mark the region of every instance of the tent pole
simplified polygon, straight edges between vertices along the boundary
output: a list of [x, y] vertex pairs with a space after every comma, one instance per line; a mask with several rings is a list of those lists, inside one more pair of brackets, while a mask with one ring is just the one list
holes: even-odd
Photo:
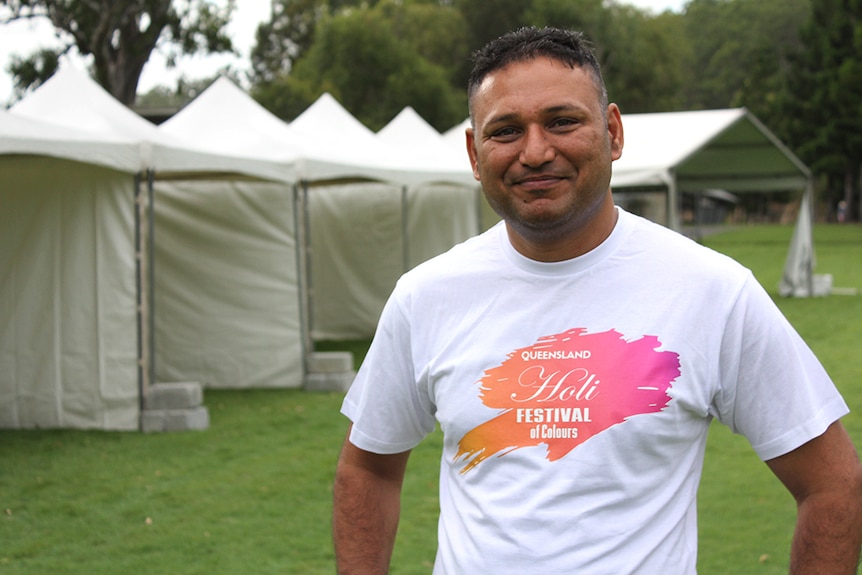
[[[808, 230], [813, 231], [814, 214], [813, 195], [814, 190], [813, 179], [810, 175], [807, 180], [803, 198], [803, 202], [807, 202], [808, 208], [807, 212], [808, 222]], [[814, 255], [813, 238], [810, 238], [811, 243], [810, 248], [810, 253], [805, 263], [807, 270], [807, 288], [809, 297], [814, 297], [814, 261], [815, 257]]]
[[401, 214], [402, 236], [402, 271], [405, 272], [409, 270], [410, 261], [409, 256], [409, 246], [410, 244], [408, 220], [408, 189], [406, 185], [401, 187]]
[[308, 203], [308, 180], [301, 180], [298, 185], [294, 184], [294, 216], [296, 224], [298, 281], [299, 287], [301, 340], [303, 363], [303, 378], [309, 371], [309, 354], [313, 351], [312, 326], [312, 293], [313, 289], [311, 277], [310, 217]]
[[141, 173], [136, 173], [134, 177], [134, 238], [135, 260], [136, 315], [137, 323], [137, 376], [139, 411], [138, 423], [139, 430], [143, 431], [143, 420], [142, 416], [145, 405], [145, 382], [144, 331], [142, 277], [142, 244], [141, 213], [142, 208], [141, 185]]
[[156, 381], [156, 369], [155, 346], [156, 339], [155, 332], [155, 248], [154, 197], [154, 186], [155, 170], [149, 169], [148, 175], [147, 228], [148, 226], [147, 248], [148, 277], [147, 282], [149, 337], [149, 367], [150, 385]]
[[694, 202], [695, 230], [695, 239], [699, 242], [702, 238], [702, 215], [703, 217], [702, 210], [703, 195], [702, 191], [693, 192]]
[[484, 195], [481, 186], [476, 186], [474, 189], [476, 216], [476, 235], [480, 234], [484, 231], [483, 226], [483, 197]]
[[681, 231], [681, 228], [679, 220], [679, 201], [677, 183], [677, 178], [674, 170], [670, 170], [669, 175], [667, 199], [667, 217], [668, 227], [675, 231]]

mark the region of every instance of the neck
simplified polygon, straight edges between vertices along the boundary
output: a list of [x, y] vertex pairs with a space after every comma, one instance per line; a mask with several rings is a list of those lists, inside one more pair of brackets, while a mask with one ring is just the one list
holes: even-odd
[[512, 246], [525, 257], [542, 262], [555, 262], [569, 260], [585, 254], [597, 247], [609, 237], [615, 227], [618, 217], [610, 192], [591, 214], [586, 215], [578, 221], [573, 221], [566, 231], [556, 235], [524, 233], [514, 228], [507, 222], [507, 233]]

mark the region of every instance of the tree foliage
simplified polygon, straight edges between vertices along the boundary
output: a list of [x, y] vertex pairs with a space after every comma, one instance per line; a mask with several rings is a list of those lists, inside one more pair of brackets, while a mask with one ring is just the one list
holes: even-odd
[[812, 0], [811, 18], [803, 29], [801, 48], [792, 63], [792, 72], [787, 89], [782, 93], [781, 108], [785, 121], [782, 125], [782, 132], [787, 141], [797, 149], [802, 157], [817, 172], [825, 175], [829, 182], [830, 200], [832, 204], [843, 198], [856, 220], [862, 219], [862, 198], [860, 194], [862, 175], [862, 0]]
[[373, 7], [355, 8], [322, 18], [315, 31], [315, 41], [295, 64], [289, 75], [276, 75], [272, 81], [259, 84], [254, 90], [255, 97], [276, 114], [287, 119], [293, 118], [324, 92], [329, 92], [358, 118], [373, 129], [380, 129], [404, 107], [410, 105], [430, 123], [439, 129], [451, 127], [466, 115], [465, 95], [451, 86], [450, 78], [455, 65], [445, 66], [435, 62], [448, 60], [447, 49], [454, 43], [460, 42], [456, 14], [439, 13], [437, 20], [450, 27], [443, 41], [432, 34], [417, 33], [422, 23], [423, 6], [419, 4], [384, 1]]
[[799, 51], [801, 40], [798, 32], [809, 16], [809, 0], [693, 0], [688, 4], [685, 16], [686, 41], [691, 47], [691, 58], [685, 75], [692, 79], [685, 84], [684, 104], [689, 108], [706, 109], [745, 105], [765, 120], [775, 114], [775, 98], [786, 83], [791, 55]]
[[259, 25], [256, 34], [256, 44], [252, 50], [251, 57], [252, 81], [257, 84], [271, 82], [280, 74], [286, 74], [290, 72], [294, 63], [310, 48], [314, 40], [317, 24], [327, 16], [338, 13], [342, 9], [362, 4], [362, 0], [272, 0], [270, 20]]
[[56, 69], [59, 55], [75, 47], [82, 56], [91, 56], [96, 80], [119, 100], [128, 105], [134, 103], [139, 79], [144, 67], [160, 40], [165, 39], [174, 49], [167, 55], [170, 64], [181, 54], [229, 51], [233, 48], [225, 29], [236, 0], [228, 0], [226, 9], [222, 10], [205, 0], [132, 0], [125, 2], [110, 0], [0, 0], [0, 4], [8, 8], [14, 18], [47, 17], [67, 43], [57, 51], [43, 50], [27, 57], [16, 58], [10, 67], [19, 94], [48, 78]]

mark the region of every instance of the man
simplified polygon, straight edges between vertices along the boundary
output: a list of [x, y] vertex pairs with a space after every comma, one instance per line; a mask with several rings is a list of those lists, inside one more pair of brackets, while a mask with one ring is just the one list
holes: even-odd
[[791, 559], [792, 574], [854, 574], [862, 535], [862, 468], [840, 419], [848, 408], [813, 355], [747, 270], [725, 257], [615, 207], [609, 187], [612, 162], [622, 155], [623, 129], [618, 106], [608, 103], [598, 63], [580, 34], [552, 29], [523, 29], [500, 38], [477, 53], [469, 87], [472, 128], [467, 130], [467, 146], [474, 173], [503, 223], [411, 271], [400, 280], [384, 310], [375, 339], [342, 408], [353, 423], [340, 457], [335, 483], [333, 528], [339, 574], [387, 573], [399, 516], [400, 488], [410, 450], [439, 423], [444, 434], [436, 575], [523, 574], [694, 574], [696, 567], [696, 498], [709, 422], [715, 417], [744, 436], [797, 500], [799, 512]]

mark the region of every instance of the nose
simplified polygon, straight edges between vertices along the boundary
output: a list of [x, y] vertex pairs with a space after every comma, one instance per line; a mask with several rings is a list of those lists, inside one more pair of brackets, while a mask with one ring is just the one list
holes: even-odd
[[541, 126], [530, 126], [526, 131], [522, 140], [523, 144], [519, 160], [521, 164], [529, 167], [536, 168], [541, 166], [553, 160], [555, 156], [555, 151]]

